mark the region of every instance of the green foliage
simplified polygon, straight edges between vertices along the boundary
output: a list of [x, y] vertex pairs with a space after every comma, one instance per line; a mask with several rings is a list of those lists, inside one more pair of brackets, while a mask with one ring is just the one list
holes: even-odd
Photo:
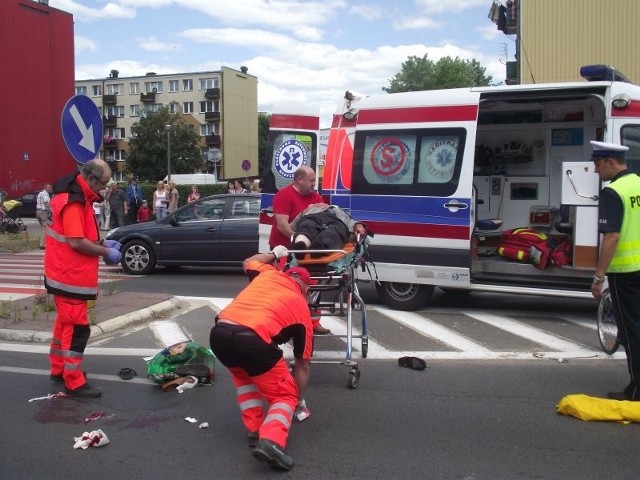
[[458, 58], [444, 57], [435, 62], [427, 58], [427, 53], [422, 58], [415, 56], [410, 56], [402, 65], [402, 70], [391, 79], [388, 87], [381, 88], [388, 93], [467, 87], [491, 85], [492, 77], [485, 75], [486, 69], [476, 60], [465, 60]]
[[201, 171], [204, 166], [204, 162], [198, 145], [199, 133], [194, 130], [193, 126], [185, 123], [178, 114], [171, 114], [166, 106], [155, 112], [147, 112], [132, 127], [132, 135], [129, 141], [129, 152], [126, 159], [127, 171], [135, 174], [142, 180], [154, 182], [165, 177], [167, 173], [167, 150], [168, 146], [166, 125], [171, 125], [170, 140], [171, 173], [176, 174], [189, 174]]
[[258, 155], [259, 163], [262, 164], [266, 152], [269, 130], [271, 115], [262, 113], [258, 114]]

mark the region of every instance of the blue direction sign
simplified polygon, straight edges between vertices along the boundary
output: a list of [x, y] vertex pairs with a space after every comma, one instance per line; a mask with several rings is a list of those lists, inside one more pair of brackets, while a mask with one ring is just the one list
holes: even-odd
[[61, 119], [61, 127], [63, 138], [68, 150], [78, 163], [84, 164], [91, 160], [96, 158], [102, 143], [103, 126], [100, 111], [93, 101], [87, 95], [75, 95], [68, 100], [63, 109]]

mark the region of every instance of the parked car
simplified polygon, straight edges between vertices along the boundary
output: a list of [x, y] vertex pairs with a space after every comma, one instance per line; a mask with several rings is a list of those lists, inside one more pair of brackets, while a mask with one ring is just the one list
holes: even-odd
[[23, 204], [19, 207], [15, 207], [15, 215], [21, 217], [35, 217], [36, 212], [37, 197], [41, 190], [36, 190], [26, 193], [17, 199]]
[[122, 246], [122, 265], [126, 273], [134, 275], [150, 274], [158, 266], [205, 266], [240, 267], [243, 260], [258, 251], [258, 225], [260, 206], [260, 196], [249, 194], [223, 194], [210, 196], [184, 206], [162, 220], [146, 222], [119, 227], [110, 231], [106, 238], [120, 242]]

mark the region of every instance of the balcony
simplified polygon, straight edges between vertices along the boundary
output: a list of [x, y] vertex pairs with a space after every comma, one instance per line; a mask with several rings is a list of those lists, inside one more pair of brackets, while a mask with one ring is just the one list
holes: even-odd
[[109, 135], [105, 135], [103, 138], [103, 144], [105, 147], [114, 148], [117, 146], [117, 138]]
[[205, 112], [205, 121], [210, 122], [219, 122], [221, 117], [221, 115], [219, 111], [214, 111], [216, 112]]
[[210, 99], [219, 99], [220, 97], [220, 89], [221, 88], [218, 87], [214, 88], [208, 88], [205, 92], [205, 98]]
[[206, 138], [206, 144], [209, 146], [214, 146], [219, 147], [221, 143], [221, 140], [220, 135], [216, 135], [214, 134], [212, 135], [207, 135]]
[[148, 93], [141, 93], [140, 96], [140, 100], [143, 102], [148, 102], [155, 103], [156, 99], [156, 92], [150, 92]]
[[114, 94], [111, 94], [107, 95], [103, 95], [102, 102], [105, 105], [115, 105], [117, 102], [117, 96]]
[[117, 125], [117, 116], [113, 115], [108, 115], [110, 116], [104, 116], [103, 119], [103, 126], [106, 127], [116, 127]]

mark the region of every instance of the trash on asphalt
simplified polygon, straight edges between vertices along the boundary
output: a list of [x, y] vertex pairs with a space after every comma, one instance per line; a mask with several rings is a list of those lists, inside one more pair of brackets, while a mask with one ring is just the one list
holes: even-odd
[[67, 397], [67, 394], [63, 392], [58, 392], [53, 394], [49, 393], [48, 395], [42, 397], [38, 397], [32, 398], [27, 401], [30, 403], [36, 401], [52, 399], [64, 397]]
[[197, 419], [192, 417], [185, 417], [185, 420], [190, 423], [196, 423], [197, 421]]
[[103, 412], [96, 412], [84, 418], [84, 423], [88, 423], [92, 421], [96, 420], [105, 416], [107, 416], [107, 413]]
[[105, 433], [100, 429], [89, 432], [85, 432], [79, 437], [74, 437], [75, 443], [73, 447], [75, 449], [86, 449], [90, 447], [101, 447], [107, 445], [110, 441]]
[[208, 422], [205, 422], [201, 423], [198, 427], [198, 428], [203, 429], [208, 429], [209, 427], [209, 426]]

